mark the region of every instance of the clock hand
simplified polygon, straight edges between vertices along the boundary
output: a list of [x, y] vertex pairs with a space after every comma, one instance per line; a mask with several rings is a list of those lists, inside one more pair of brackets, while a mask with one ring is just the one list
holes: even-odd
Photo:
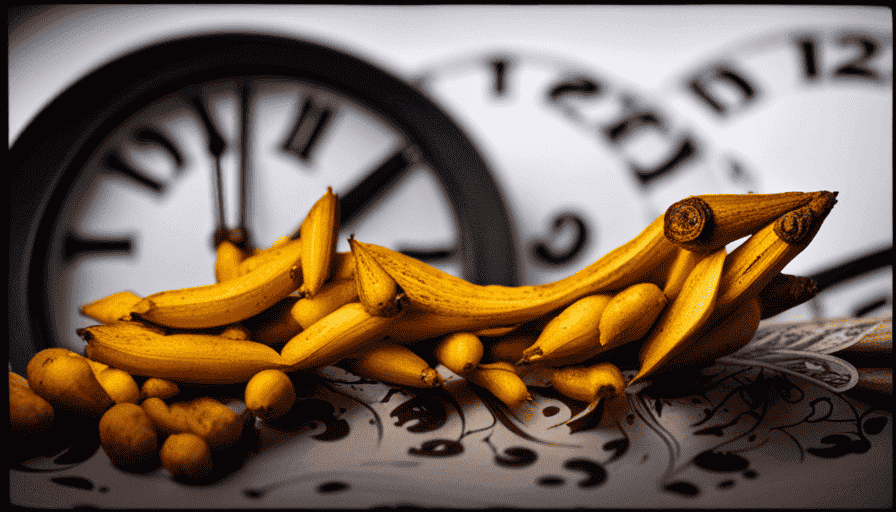
[[817, 283], [818, 292], [842, 282], [857, 277], [861, 275], [887, 266], [891, 266], [893, 260], [892, 245], [866, 253], [855, 258], [832, 267], [817, 272], [809, 276], [813, 280]]
[[213, 233], [213, 241], [215, 248], [223, 241], [229, 239], [229, 231], [226, 226], [225, 221], [221, 166], [220, 155], [215, 155], [215, 172], [214, 185], [215, 191], [217, 216], [215, 229]]
[[209, 136], [209, 152], [215, 159], [214, 187], [217, 218], [215, 229], [213, 233], [213, 244], [216, 248], [223, 241], [229, 239], [229, 232], [226, 226], [225, 221], [221, 164], [221, 157], [226, 147], [225, 141], [217, 131], [206, 110], [197, 88], [190, 88], [188, 100], [197, 112]]
[[240, 144], [241, 158], [240, 179], [239, 220], [238, 226], [230, 232], [230, 241], [248, 253], [252, 251], [252, 243], [248, 226], [249, 174], [250, 161], [249, 156], [249, 142], [250, 118], [248, 114], [250, 93], [250, 86], [248, 78], [244, 78], [241, 90], [241, 140]]
[[[358, 218], [382, 196], [390, 190], [397, 182], [413, 165], [420, 160], [416, 150], [408, 146], [404, 146], [390, 156], [358, 182], [347, 193], [339, 193], [341, 217], [341, 226], [347, 226]], [[290, 236], [291, 240], [297, 238], [301, 232], [299, 227]]]
[[[874, 250], [849, 260], [814, 273], [808, 277], [816, 282], [818, 292], [837, 286], [842, 283], [870, 272], [892, 265], [892, 245]], [[892, 302], [892, 293], [875, 297], [853, 309], [852, 316], [859, 317], [864, 316], [880, 307]], [[810, 303], [813, 315], [817, 319], [824, 316], [821, 306], [817, 299], [813, 299]]]
[[379, 198], [389, 191], [397, 182], [419, 159], [415, 150], [408, 146], [404, 146], [385, 160], [375, 169], [369, 173], [349, 191], [340, 195], [341, 221], [343, 226], [348, 225], [356, 219]]

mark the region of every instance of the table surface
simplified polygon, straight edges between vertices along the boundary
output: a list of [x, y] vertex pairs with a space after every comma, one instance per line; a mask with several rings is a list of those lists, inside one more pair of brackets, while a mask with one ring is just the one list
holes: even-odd
[[534, 401], [511, 411], [485, 391], [439, 367], [448, 380], [443, 388], [431, 390], [402, 389], [357, 377], [338, 367], [328, 367], [309, 377], [288, 420], [274, 428], [258, 423], [248, 426], [246, 442], [232, 471], [208, 485], [187, 485], [173, 481], [163, 468], [136, 475], [112, 466], [95, 439], [10, 468], [10, 503], [34, 508], [70, 506], [192, 508], [331, 508], [409, 505], [466, 508], [497, 507], [570, 508], [574, 507], [665, 508], [694, 507], [759, 507], [892, 508], [893, 471], [891, 398], [852, 390], [837, 393], [810, 378], [764, 366], [719, 362], [714, 366], [657, 382], [610, 399], [579, 420], [563, 424], [586, 407], [545, 388], [532, 388]]

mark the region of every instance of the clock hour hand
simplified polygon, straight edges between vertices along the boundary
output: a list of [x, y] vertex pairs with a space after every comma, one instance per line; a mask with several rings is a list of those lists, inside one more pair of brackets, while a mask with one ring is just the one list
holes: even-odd
[[859, 276], [892, 265], [893, 259], [892, 244], [869, 252], [829, 268], [817, 272], [808, 276], [817, 283], [817, 287], [820, 291]]
[[[893, 257], [892, 245], [876, 249], [836, 265], [814, 273], [809, 276], [815, 283], [819, 292], [836, 286], [863, 275], [892, 265]], [[866, 316], [879, 308], [892, 303], [892, 291], [884, 294], [870, 297], [866, 302], [855, 306], [851, 316], [858, 317]], [[824, 316], [821, 306], [817, 301], [813, 300], [812, 305], [815, 317], [820, 318]]]
[[405, 146], [391, 155], [346, 193], [340, 195], [340, 202], [342, 225], [348, 225], [359, 217], [377, 200], [386, 194], [411, 167], [418, 159], [416, 152], [409, 147]]
[[[386, 194], [406, 173], [419, 160], [416, 150], [407, 146], [403, 146], [384, 160], [348, 191], [339, 194], [341, 226], [346, 226], [362, 216], [375, 202]], [[290, 238], [295, 239], [301, 234], [297, 228]]]

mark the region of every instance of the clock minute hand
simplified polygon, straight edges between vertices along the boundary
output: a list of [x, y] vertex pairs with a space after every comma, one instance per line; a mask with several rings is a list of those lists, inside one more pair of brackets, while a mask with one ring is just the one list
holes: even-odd
[[205, 106], [200, 97], [200, 93], [197, 88], [191, 88], [188, 94], [188, 100], [200, 117], [202, 123], [208, 134], [209, 141], [208, 150], [215, 160], [215, 166], [213, 183], [215, 195], [216, 213], [216, 223], [212, 240], [215, 248], [223, 241], [229, 239], [229, 231], [226, 226], [224, 207], [221, 161], [221, 156], [227, 147], [223, 138], [218, 132], [210, 118]]
[[241, 160], [239, 189], [239, 225], [230, 232], [229, 240], [249, 254], [252, 249], [252, 243], [248, 223], [249, 181], [250, 177], [249, 136], [251, 125], [249, 113], [250, 85], [248, 78], [244, 78], [241, 89], [241, 137], [240, 146]]

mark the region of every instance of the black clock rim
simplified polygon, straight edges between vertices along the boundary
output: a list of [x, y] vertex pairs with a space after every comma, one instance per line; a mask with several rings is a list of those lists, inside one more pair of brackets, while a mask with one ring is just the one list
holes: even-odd
[[23, 372], [32, 354], [53, 344], [41, 292], [46, 276], [43, 269], [33, 268], [30, 263], [47, 251], [35, 252], [42, 240], [48, 241], [53, 222], [45, 214], [59, 208], [76, 174], [68, 169], [79, 169], [94, 150], [97, 136], [106, 136], [128, 116], [151, 101], [192, 83], [202, 83], [204, 77], [241, 76], [247, 74], [282, 74], [309, 79], [337, 89], [399, 126], [431, 165], [452, 204], [457, 220], [465, 277], [472, 282], [512, 286], [518, 283], [515, 231], [503, 197], [483, 158], [456, 123], [426, 96], [401, 79], [371, 63], [338, 49], [293, 37], [247, 32], [217, 32], [167, 40], [138, 49], [103, 65], [67, 88], [33, 119], [9, 149], [10, 191], [9, 360], [15, 372]]

